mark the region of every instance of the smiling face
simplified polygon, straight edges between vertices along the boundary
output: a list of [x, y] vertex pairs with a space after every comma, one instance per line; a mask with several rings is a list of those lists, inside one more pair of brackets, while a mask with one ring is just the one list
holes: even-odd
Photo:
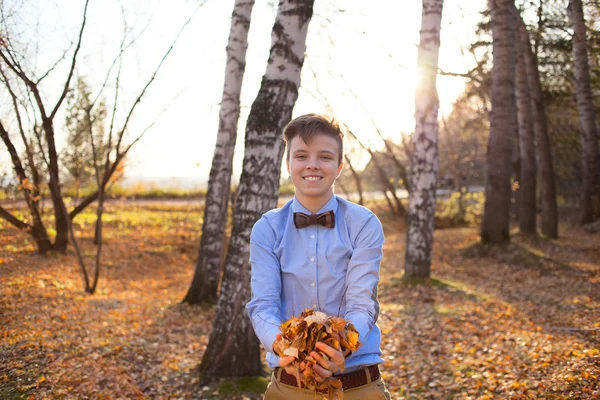
[[341, 172], [344, 163], [340, 162], [339, 143], [332, 136], [316, 133], [308, 145], [300, 136], [294, 137], [289, 144], [289, 156], [286, 162], [288, 171], [295, 188], [297, 200], [312, 213], [316, 213], [331, 197], [333, 193], [333, 184]]

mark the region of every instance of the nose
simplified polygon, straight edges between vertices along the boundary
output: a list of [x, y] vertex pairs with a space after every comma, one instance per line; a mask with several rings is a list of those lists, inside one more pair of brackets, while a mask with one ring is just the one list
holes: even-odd
[[319, 169], [320, 167], [317, 158], [310, 158], [306, 168], [309, 169]]

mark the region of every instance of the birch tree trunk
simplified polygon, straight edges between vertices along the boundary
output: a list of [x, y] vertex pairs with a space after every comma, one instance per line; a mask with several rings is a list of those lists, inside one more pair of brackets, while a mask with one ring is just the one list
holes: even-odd
[[547, 119], [543, 96], [536, 57], [532, 49], [528, 32], [523, 21], [519, 17], [519, 35], [523, 48], [523, 52], [528, 78], [529, 89], [531, 97], [537, 155], [540, 183], [541, 217], [541, 233], [550, 238], [558, 238], [558, 216], [556, 194], [555, 179], [550, 142], [548, 132]]
[[404, 278], [429, 278], [432, 254], [437, 178], [439, 165], [438, 158], [438, 114], [439, 102], [436, 89], [436, 82], [440, 41], [440, 34], [443, 0], [422, 0], [422, 20], [418, 58], [418, 67], [420, 71], [420, 80], [415, 93], [415, 131], [412, 137], [413, 150], [411, 160], [411, 175], [408, 218], [408, 224]]
[[[519, 201], [519, 225], [521, 233], [532, 234], [536, 233], [536, 219], [537, 215], [536, 208], [536, 169], [535, 142], [530, 91], [527, 76], [527, 71], [524, 56], [524, 47], [522, 41], [516, 40], [517, 55], [516, 72], [516, 93], [518, 116], [518, 131], [520, 158]], [[518, 21], [519, 16], [515, 8], [515, 17]]]
[[582, 0], [570, 0], [567, 8], [567, 12], [574, 28], [573, 46], [576, 93], [577, 103], [580, 115], [580, 121], [583, 133], [582, 143], [583, 153], [583, 191], [580, 224], [589, 223], [600, 217], [600, 188], [598, 172], [598, 146], [596, 121], [590, 79], [586, 39], [586, 30], [582, 4]]
[[254, 0], [236, 0], [234, 6], [227, 50], [227, 60], [219, 120], [219, 129], [209, 177], [208, 191], [206, 197], [201, 239], [195, 273], [191, 286], [183, 301], [192, 304], [199, 304], [203, 302], [215, 304], [217, 300], [217, 293], [225, 244], [225, 231], [227, 220], [228, 199], [230, 198], [230, 188], [234, 150], [236, 142], [238, 121], [240, 112], [240, 97], [245, 66], [246, 52], [248, 44], [247, 40], [252, 9], [254, 5]]
[[510, 183], [509, 177], [510, 149], [511, 137], [516, 131], [515, 76], [515, 36], [514, 0], [489, 0], [491, 12], [491, 21], [493, 41], [492, 100], [492, 109], [490, 119], [490, 136], [488, 146], [484, 214], [482, 226], [481, 239], [482, 243], [504, 243], [510, 241], [509, 232]]
[[246, 128], [244, 161], [234, 213], [232, 233], [228, 249], [212, 333], [199, 369], [204, 377], [260, 375], [262, 369], [258, 342], [244, 306], [250, 299], [250, 278], [249, 243], [251, 228], [264, 212], [276, 207], [284, 144], [281, 138], [281, 133], [285, 125], [291, 120], [292, 110], [298, 95], [301, 68], [303, 64], [308, 24], [312, 16], [314, 0], [280, 0], [275, 23], [272, 32], [272, 44], [266, 71], [258, 94], [252, 106]]

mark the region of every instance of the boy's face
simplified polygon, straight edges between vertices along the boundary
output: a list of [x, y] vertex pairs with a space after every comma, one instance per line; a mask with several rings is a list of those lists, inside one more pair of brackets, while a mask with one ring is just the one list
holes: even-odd
[[324, 134], [316, 134], [310, 144], [305, 143], [299, 136], [294, 137], [289, 144], [289, 157], [286, 161], [288, 171], [296, 190], [296, 198], [305, 206], [316, 204], [324, 205], [329, 199], [333, 192], [333, 184], [341, 172], [344, 163], [338, 163], [340, 154], [338, 144], [334, 138]]

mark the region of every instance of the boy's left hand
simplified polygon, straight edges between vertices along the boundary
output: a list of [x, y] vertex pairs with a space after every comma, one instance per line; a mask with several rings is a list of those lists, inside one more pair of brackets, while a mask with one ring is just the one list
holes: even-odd
[[345, 362], [345, 358], [340, 349], [333, 348], [321, 342], [317, 342], [315, 346], [319, 350], [325, 354], [327, 358], [324, 357], [316, 351], [311, 352], [310, 355], [318, 362], [313, 367], [313, 368], [321, 378], [321, 381], [332, 376], [334, 373], [343, 371]]

